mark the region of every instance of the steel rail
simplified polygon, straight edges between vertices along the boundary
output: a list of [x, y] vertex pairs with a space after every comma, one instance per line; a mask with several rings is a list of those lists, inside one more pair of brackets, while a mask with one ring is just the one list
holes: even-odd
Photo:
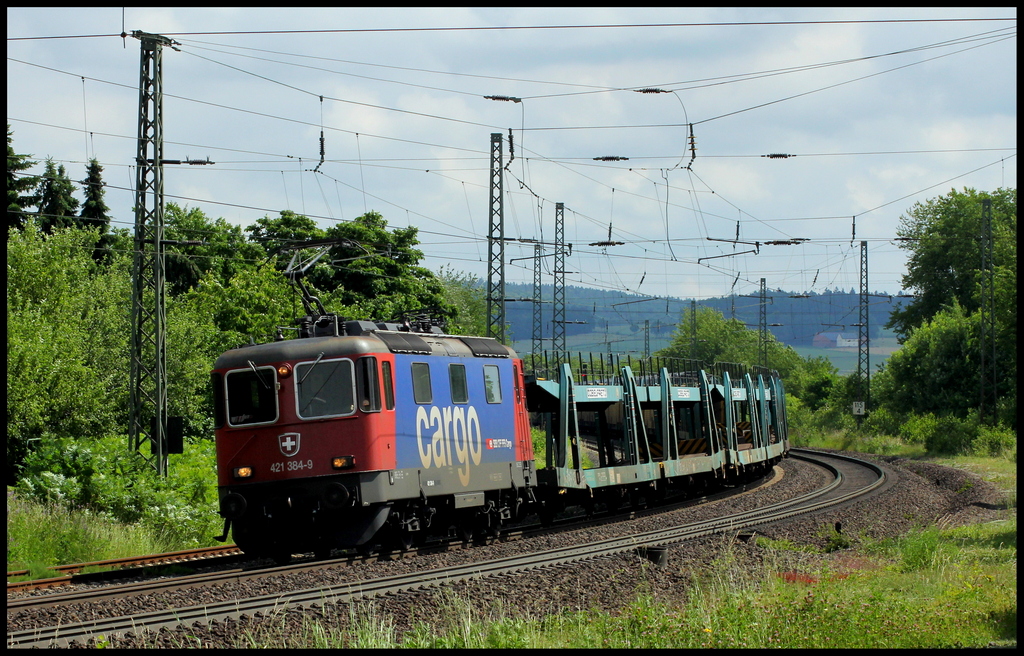
[[[66, 646], [76, 641], [83, 643], [93, 636], [105, 636], [199, 623], [271, 613], [289, 608], [335, 603], [458, 582], [482, 577], [515, 574], [526, 570], [558, 567], [650, 546], [658, 546], [715, 533], [769, 523], [834, 506], [875, 490], [885, 482], [885, 472], [875, 465], [847, 456], [800, 451], [815, 456], [851, 461], [871, 469], [879, 478], [863, 488], [829, 497], [841, 488], [844, 476], [834, 466], [819, 461], [815, 463], [832, 471], [835, 479], [826, 486], [806, 495], [728, 517], [590, 543], [529, 554], [371, 580], [357, 581], [331, 586], [140, 614], [135, 616], [110, 618], [54, 627], [11, 632], [8, 636], [8, 647]], [[813, 462], [815, 457], [793, 453], [794, 457]]]
[[[64, 574], [60, 576], [29, 581], [8, 581], [7, 587], [8, 592], [65, 585], [75, 583], [92, 581], [114, 573], [129, 575], [135, 570], [155, 566], [195, 562], [242, 554], [239, 548], [233, 544], [221, 546], [186, 550], [143, 556], [122, 558], [63, 565], [55, 565], [47, 569]], [[8, 578], [27, 575], [29, 570], [8, 571]], [[97, 571], [81, 574], [85, 568], [104, 568]]]

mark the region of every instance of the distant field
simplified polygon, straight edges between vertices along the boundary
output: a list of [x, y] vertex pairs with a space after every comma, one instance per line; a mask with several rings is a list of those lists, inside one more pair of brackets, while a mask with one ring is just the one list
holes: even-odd
[[[847, 375], [857, 370], [858, 348], [823, 348], [794, 346], [794, 350], [803, 357], [815, 357], [822, 356], [827, 358], [839, 371], [839, 375]], [[895, 338], [889, 337], [877, 339], [873, 341], [869, 350], [869, 363], [872, 373], [876, 370], [877, 365], [885, 361], [894, 352], [900, 348]]]
[[[567, 349], [572, 352], [583, 352], [604, 353], [608, 352], [608, 342], [598, 341], [605, 338], [611, 341], [612, 350], [617, 353], [628, 353], [638, 358], [643, 355], [644, 343], [643, 336], [616, 334], [598, 336], [591, 333], [567, 338]], [[827, 357], [839, 371], [841, 376], [856, 372], [858, 355], [857, 348], [824, 348], [793, 346], [794, 350], [802, 357]], [[885, 361], [899, 346], [895, 337], [879, 337], [872, 341], [870, 349], [870, 369], [875, 372], [877, 365]], [[523, 355], [529, 353], [532, 346], [529, 340], [515, 342], [512, 347]], [[650, 339], [650, 348], [652, 352], [668, 346], [669, 339]]]

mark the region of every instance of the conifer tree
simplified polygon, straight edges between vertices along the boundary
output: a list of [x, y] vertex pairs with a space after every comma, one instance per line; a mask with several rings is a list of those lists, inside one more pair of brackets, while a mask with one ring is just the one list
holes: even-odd
[[104, 196], [105, 192], [102, 177], [103, 168], [96, 158], [91, 158], [87, 167], [87, 178], [82, 182], [85, 200], [82, 206], [80, 215], [82, 224], [86, 227], [98, 228], [100, 235], [106, 234], [110, 225], [109, 209], [104, 202]]
[[72, 226], [78, 223], [77, 214], [79, 202], [73, 195], [74, 187], [67, 174], [63, 165], [55, 166], [52, 158], [48, 157], [40, 186], [40, 197], [38, 214], [40, 226], [45, 233], [52, 234], [56, 228]]
[[12, 146], [13, 136], [10, 124], [7, 124], [7, 187], [8, 205], [7, 209], [8, 229], [15, 228], [20, 230], [24, 227], [25, 219], [25, 211], [38, 204], [39, 196], [34, 193], [39, 183], [38, 176], [22, 175], [18, 173], [34, 166], [37, 162], [31, 160], [31, 155], [16, 154]]

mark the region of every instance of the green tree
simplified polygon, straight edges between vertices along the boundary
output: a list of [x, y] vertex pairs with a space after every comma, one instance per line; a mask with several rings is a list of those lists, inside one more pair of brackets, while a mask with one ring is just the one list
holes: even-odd
[[487, 335], [486, 293], [480, 280], [468, 272], [458, 272], [445, 264], [437, 274], [438, 279], [444, 287], [444, 293], [448, 303], [454, 307], [454, 312], [447, 329], [450, 334], [473, 335]]
[[[951, 416], [965, 420], [978, 410], [979, 398], [980, 347], [979, 342], [981, 315], [979, 311], [970, 314], [955, 300], [953, 305], [940, 311], [924, 324], [911, 332], [900, 350], [892, 354], [884, 368], [873, 376], [871, 395], [874, 404], [894, 416], [906, 419], [913, 415]], [[1015, 350], [999, 363], [997, 385], [999, 393], [996, 411], [998, 423], [1016, 429], [1016, 373]]]
[[72, 182], [68, 177], [63, 164], [55, 167], [53, 158], [47, 158], [43, 175], [39, 186], [40, 196], [38, 215], [41, 229], [46, 233], [52, 233], [58, 228], [77, 226], [79, 222], [76, 216], [79, 206], [79, 201], [73, 196], [74, 186]]
[[[283, 210], [278, 218], [263, 217], [245, 229], [251, 240], [260, 244], [269, 256], [280, 253], [286, 247], [323, 239], [327, 235], [317, 226], [315, 221], [305, 216], [296, 214], [289, 210]], [[289, 258], [278, 258], [286, 265]]]
[[445, 299], [443, 285], [431, 271], [418, 265], [423, 253], [416, 248], [418, 229], [414, 227], [387, 229], [387, 223], [379, 213], [371, 211], [350, 222], [340, 223], [325, 231], [325, 238], [339, 240], [339, 244], [331, 248], [329, 267], [319, 267], [311, 272], [310, 281], [316, 288], [330, 292], [329, 298], [340, 307], [357, 309], [365, 318], [388, 320], [407, 313], [415, 313], [426, 310], [446, 319], [452, 317], [454, 309]]
[[213, 358], [220, 352], [250, 341], [264, 342], [273, 339], [279, 326], [291, 326], [301, 310], [295, 290], [277, 268], [274, 259], [257, 266], [241, 268], [226, 282], [222, 282], [219, 276], [212, 274], [205, 276], [195, 288], [183, 294], [179, 300], [188, 315], [194, 317], [209, 317], [220, 333], [209, 338], [213, 341], [209, 352]]
[[267, 259], [266, 253], [260, 245], [248, 241], [241, 227], [231, 224], [222, 218], [210, 219], [198, 208], [191, 209], [168, 202], [165, 212], [165, 235], [167, 239], [182, 242], [202, 242], [198, 244], [177, 243], [168, 246], [165, 263], [168, 294], [175, 296], [195, 287], [208, 274], [214, 274], [224, 285], [241, 270], [256, 267]]
[[110, 221], [109, 208], [104, 202], [105, 191], [102, 176], [103, 168], [99, 163], [97, 159], [93, 158], [88, 162], [86, 179], [81, 181], [85, 200], [82, 205], [80, 214], [81, 226], [97, 230], [100, 236], [94, 255], [95, 260], [109, 262], [113, 255], [112, 250], [120, 243], [120, 237], [109, 232]]
[[[903, 285], [918, 294], [913, 304], [893, 312], [889, 325], [896, 329], [905, 345], [879, 381], [879, 387], [889, 383], [887, 402], [891, 411], [948, 414], [964, 418], [969, 408], [978, 404], [975, 386], [980, 383], [980, 335], [982, 298], [987, 289], [988, 275], [981, 267], [982, 199], [991, 199], [993, 301], [992, 314], [986, 317], [994, 322], [994, 336], [986, 341], [986, 363], [991, 363], [994, 342], [997, 381], [997, 414], [1001, 423], [1016, 426], [1016, 189], [1001, 189], [988, 193], [967, 189], [915, 205], [902, 219], [898, 232], [910, 254]], [[936, 380], [952, 386], [946, 390], [936, 385]]]
[[807, 356], [799, 367], [794, 368], [789, 377], [785, 380], [786, 392], [800, 399], [813, 413], [824, 407], [832, 396], [834, 389], [842, 384], [837, 368], [824, 356], [811, 357]]
[[110, 221], [109, 210], [104, 201], [105, 190], [102, 176], [103, 168], [96, 158], [89, 160], [86, 179], [81, 181], [85, 198], [80, 215], [82, 226], [97, 229], [100, 235], [106, 234], [109, 228]]
[[[724, 315], [714, 308], [701, 307], [696, 310], [696, 351], [693, 346], [692, 315], [687, 307], [672, 337], [672, 344], [654, 354], [669, 357], [692, 358], [710, 363], [721, 362], [738, 362], [750, 365], [761, 363], [760, 336], [758, 331], [751, 330], [737, 319], [726, 319]], [[784, 379], [801, 364], [801, 358], [793, 348], [781, 343], [769, 331], [768, 336], [768, 367], [778, 370], [779, 375]]]
[[20, 173], [33, 167], [36, 163], [30, 159], [31, 155], [16, 154], [13, 148], [13, 134], [10, 124], [7, 124], [7, 189], [8, 203], [7, 214], [9, 231], [13, 228], [21, 230], [25, 223], [25, 213], [28, 209], [37, 205], [39, 201], [39, 195], [34, 193], [39, 183], [39, 177], [24, 174]]
[[111, 266], [99, 269], [90, 256], [98, 237], [95, 232], [70, 229], [46, 237], [30, 219], [22, 232], [10, 231], [7, 246], [7, 426], [8, 482], [14, 480], [27, 453], [38, 444], [61, 437], [78, 438], [120, 433], [126, 424], [129, 319], [125, 310], [130, 296], [129, 258], [123, 255]]
[[1016, 252], [1016, 189], [1001, 189], [988, 193], [966, 188], [961, 192], [952, 189], [949, 194], [913, 206], [901, 219], [896, 232], [901, 240], [900, 247], [908, 252], [907, 273], [902, 279], [903, 286], [917, 296], [912, 302], [892, 313], [887, 327], [893, 328], [903, 340], [916, 328], [956, 301], [969, 315], [980, 307], [981, 230], [982, 199], [991, 198], [995, 267], [998, 277], [1006, 278], [1011, 267], [1015, 284]]
[[[697, 359], [708, 363], [734, 362], [757, 366], [760, 362], [760, 331], [749, 329], [737, 319], [726, 319], [722, 313], [712, 308], [700, 307], [696, 313], [696, 348], [694, 350], [690, 309], [686, 309], [669, 346], [655, 354], [659, 356]], [[792, 348], [780, 342], [769, 331], [767, 349], [768, 368], [777, 370], [784, 379], [801, 365], [801, 358]]]

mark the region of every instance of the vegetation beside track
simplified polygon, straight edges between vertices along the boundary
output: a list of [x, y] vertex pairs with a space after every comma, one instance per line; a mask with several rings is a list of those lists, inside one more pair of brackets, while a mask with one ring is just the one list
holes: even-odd
[[[759, 568], [751, 569], [749, 560], [740, 562], [728, 542], [714, 564], [693, 580], [686, 597], [670, 604], [640, 593], [619, 614], [597, 609], [559, 613], [540, 617], [525, 617], [514, 608], [482, 609], [465, 599], [446, 596], [444, 622], [420, 625], [400, 636], [389, 617], [371, 601], [347, 617], [308, 621], [298, 635], [270, 625], [238, 637], [238, 647], [381, 648], [765, 648], [833, 647], [848, 648], [929, 648], [1007, 646], [1016, 645], [1016, 512], [1004, 520], [955, 528], [923, 527], [899, 538], [863, 542], [855, 549], [842, 551], [846, 561], [857, 560], [861, 565], [851, 571], [836, 567], [834, 559], [821, 558], [822, 565], [797, 577], [786, 576], [782, 558], [767, 557]], [[971, 471], [1004, 491], [1008, 509], [1016, 509], [1016, 460], [1008, 457], [951, 456], [921, 459]], [[772, 555], [792, 550], [822, 553], [845, 545], [830, 543], [823, 551], [812, 546], [762, 541]], [[842, 436], [833, 436], [817, 446], [845, 449]]]
[[[309, 621], [302, 636], [278, 631], [273, 623], [238, 637], [238, 647], [506, 647], [647, 648], [670, 647], [937, 647], [1011, 645], [1016, 643], [1016, 513], [1006, 520], [950, 529], [926, 527], [896, 539], [865, 543], [845, 553], [863, 564], [842, 579], [829, 559], [797, 580], [784, 577], [780, 559], [767, 558], [759, 570], [737, 560], [728, 546], [706, 572], [692, 581], [687, 597], [669, 605], [641, 593], [618, 614], [597, 610], [525, 618], [513, 608], [483, 609], [455, 596], [447, 597], [445, 623], [419, 626], [399, 636], [389, 618], [371, 601], [347, 617]], [[18, 499], [8, 491], [8, 569], [13, 569], [11, 544], [19, 544], [18, 555], [48, 562], [55, 550], [81, 544], [70, 560], [80, 562], [182, 547], [142, 526], [124, 526], [82, 511], [72, 511]], [[1005, 491], [1008, 508], [1016, 509], [1016, 457], [932, 456], [920, 459], [973, 472]], [[877, 436], [860, 438], [859, 444], [849, 444], [850, 436], [821, 437], [820, 447], [868, 450]], [[762, 541], [776, 555], [791, 550], [816, 551], [814, 546]], [[917, 450], [904, 446], [902, 455], [913, 455]]]
[[786, 578], [769, 558], [760, 570], [738, 562], [727, 548], [706, 572], [695, 578], [686, 598], [671, 605], [640, 594], [619, 613], [594, 610], [568, 612], [540, 617], [524, 617], [513, 608], [481, 609], [468, 600], [448, 595], [442, 623], [421, 624], [400, 636], [389, 617], [371, 601], [345, 618], [331, 618], [329, 612], [319, 621], [308, 621], [298, 635], [291, 631], [286, 638], [274, 625], [238, 636], [237, 647], [364, 648], [759, 648], [767, 647], [912, 648], [979, 647], [1016, 644], [1016, 519], [951, 529], [926, 528], [901, 537], [864, 546], [859, 553], [868, 566], [842, 576], [826, 566], [799, 579]]

